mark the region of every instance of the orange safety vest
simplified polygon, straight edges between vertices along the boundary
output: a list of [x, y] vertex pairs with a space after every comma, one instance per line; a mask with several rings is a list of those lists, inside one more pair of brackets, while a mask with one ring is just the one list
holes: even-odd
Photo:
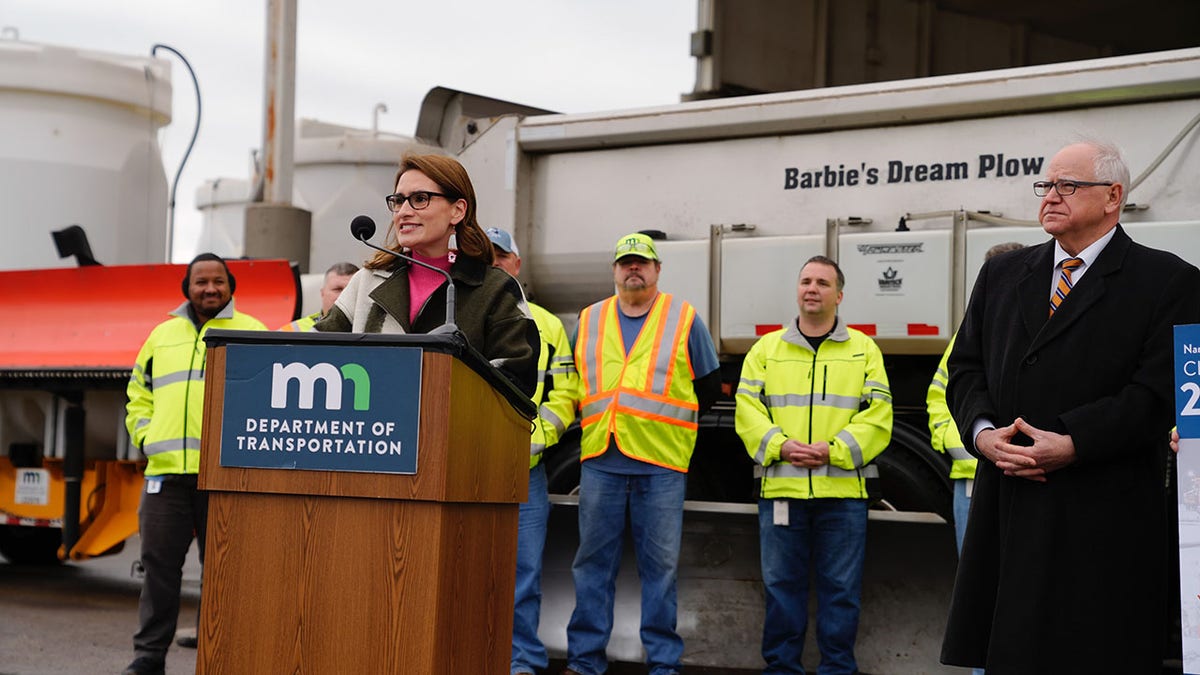
[[604, 453], [612, 436], [620, 452], [634, 459], [682, 472], [687, 471], [696, 440], [699, 406], [693, 383], [694, 375], [686, 344], [696, 312], [691, 305], [666, 293], [659, 293], [629, 354], [625, 354], [616, 296], [589, 306], [581, 312], [575, 350], [575, 361], [583, 389], [581, 423], [581, 460], [585, 461]]

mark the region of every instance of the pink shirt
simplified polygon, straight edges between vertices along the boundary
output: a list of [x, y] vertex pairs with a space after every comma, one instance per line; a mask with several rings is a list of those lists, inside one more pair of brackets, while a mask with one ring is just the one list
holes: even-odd
[[[432, 270], [416, 265], [410, 265], [409, 272], [410, 300], [410, 325], [414, 322], [420, 310], [428, 299], [439, 287], [445, 283], [445, 277]], [[437, 258], [426, 257], [414, 251], [408, 251], [409, 255], [415, 259], [429, 264], [449, 272], [453, 262], [455, 252], [451, 251], [448, 255]]]

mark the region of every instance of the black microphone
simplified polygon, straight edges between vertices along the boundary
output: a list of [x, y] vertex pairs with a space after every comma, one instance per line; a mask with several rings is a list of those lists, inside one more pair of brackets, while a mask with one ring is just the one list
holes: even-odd
[[434, 271], [445, 277], [447, 281], [446, 306], [446, 319], [444, 324], [433, 330], [429, 334], [439, 334], [448, 333], [461, 335], [455, 322], [455, 286], [450, 274], [446, 271], [402, 253], [377, 246], [367, 241], [376, 232], [376, 225], [373, 219], [366, 215], [359, 215], [352, 219], [350, 226], [351, 234], [362, 243], [374, 249]]

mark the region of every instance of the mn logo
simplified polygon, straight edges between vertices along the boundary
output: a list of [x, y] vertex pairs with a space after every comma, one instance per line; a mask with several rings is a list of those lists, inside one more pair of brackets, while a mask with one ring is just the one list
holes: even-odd
[[273, 366], [271, 394], [271, 407], [277, 409], [287, 408], [291, 381], [297, 382], [298, 408], [305, 410], [313, 409], [317, 381], [323, 382], [325, 397], [324, 409], [329, 410], [341, 410], [343, 401], [343, 382], [348, 380], [353, 384], [353, 409], [357, 411], [369, 411], [370, 395], [370, 378], [365, 369], [357, 363], [347, 363], [339, 367], [327, 362], [318, 363], [311, 366], [298, 362], [293, 362], [286, 365], [276, 362]]

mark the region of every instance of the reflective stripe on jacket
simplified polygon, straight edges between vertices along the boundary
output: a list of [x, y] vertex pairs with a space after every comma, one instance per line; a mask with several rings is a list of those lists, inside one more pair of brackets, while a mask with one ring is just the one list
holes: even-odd
[[149, 459], [144, 475], [195, 474], [199, 469], [200, 434], [203, 414], [206, 349], [203, 337], [210, 328], [245, 330], [266, 330], [265, 326], [255, 318], [235, 311], [232, 299], [220, 313], [197, 330], [189, 315], [187, 301], [171, 313], [174, 317], [155, 326], [139, 352], [127, 389], [128, 398], [126, 424], [131, 440]]
[[[735, 426], [751, 457], [762, 467], [762, 498], [866, 498], [865, 477], [877, 475], [871, 461], [889, 445], [892, 427], [892, 399], [880, 349], [868, 336], [844, 325], [839, 317], [832, 333], [814, 351], [793, 320], [790, 327], [764, 335], [746, 355], [736, 395]], [[781, 460], [780, 450], [787, 438], [804, 443], [829, 442], [829, 464], [814, 469], [798, 467]]]
[[699, 407], [693, 383], [694, 374], [686, 345], [696, 311], [689, 303], [660, 292], [648, 314], [630, 353], [626, 355], [615, 296], [587, 307], [581, 312], [575, 348], [575, 360], [583, 390], [581, 420], [582, 431], [581, 460], [586, 460], [604, 453], [613, 437], [619, 451], [634, 459], [686, 473], [695, 444]]
[[977, 467], [977, 460], [965, 448], [958, 428], [950, 413], [946, 399], [946, 390], [948, 382], [948, 358], [954, 346], [955, 335], [951, 340], [936, 370], [927, 392], [927, 408], [932, 448], [937, 451], [948, 454], [952, 461], [950, 479], [974, 479]]
[[532, 302], [526, 303], [537, 326], [541, 342], [538, 366], [537, 386], [532, 400], [538, 408], [538, 417], [535, 421], [531, 439], [530, 469], [541, 461], [544, 449], [555, 444], [575, 417], [575, 399], [578, 393], [578, 378], [570, 345], [562, 323], [556, 316]]
[[321, 318], [321, 314], [318, 310], [318, 312], [302, 317], [283, 326], [277, 330], [284, 332], [310, 332], [315, 331], [315, 323]]

